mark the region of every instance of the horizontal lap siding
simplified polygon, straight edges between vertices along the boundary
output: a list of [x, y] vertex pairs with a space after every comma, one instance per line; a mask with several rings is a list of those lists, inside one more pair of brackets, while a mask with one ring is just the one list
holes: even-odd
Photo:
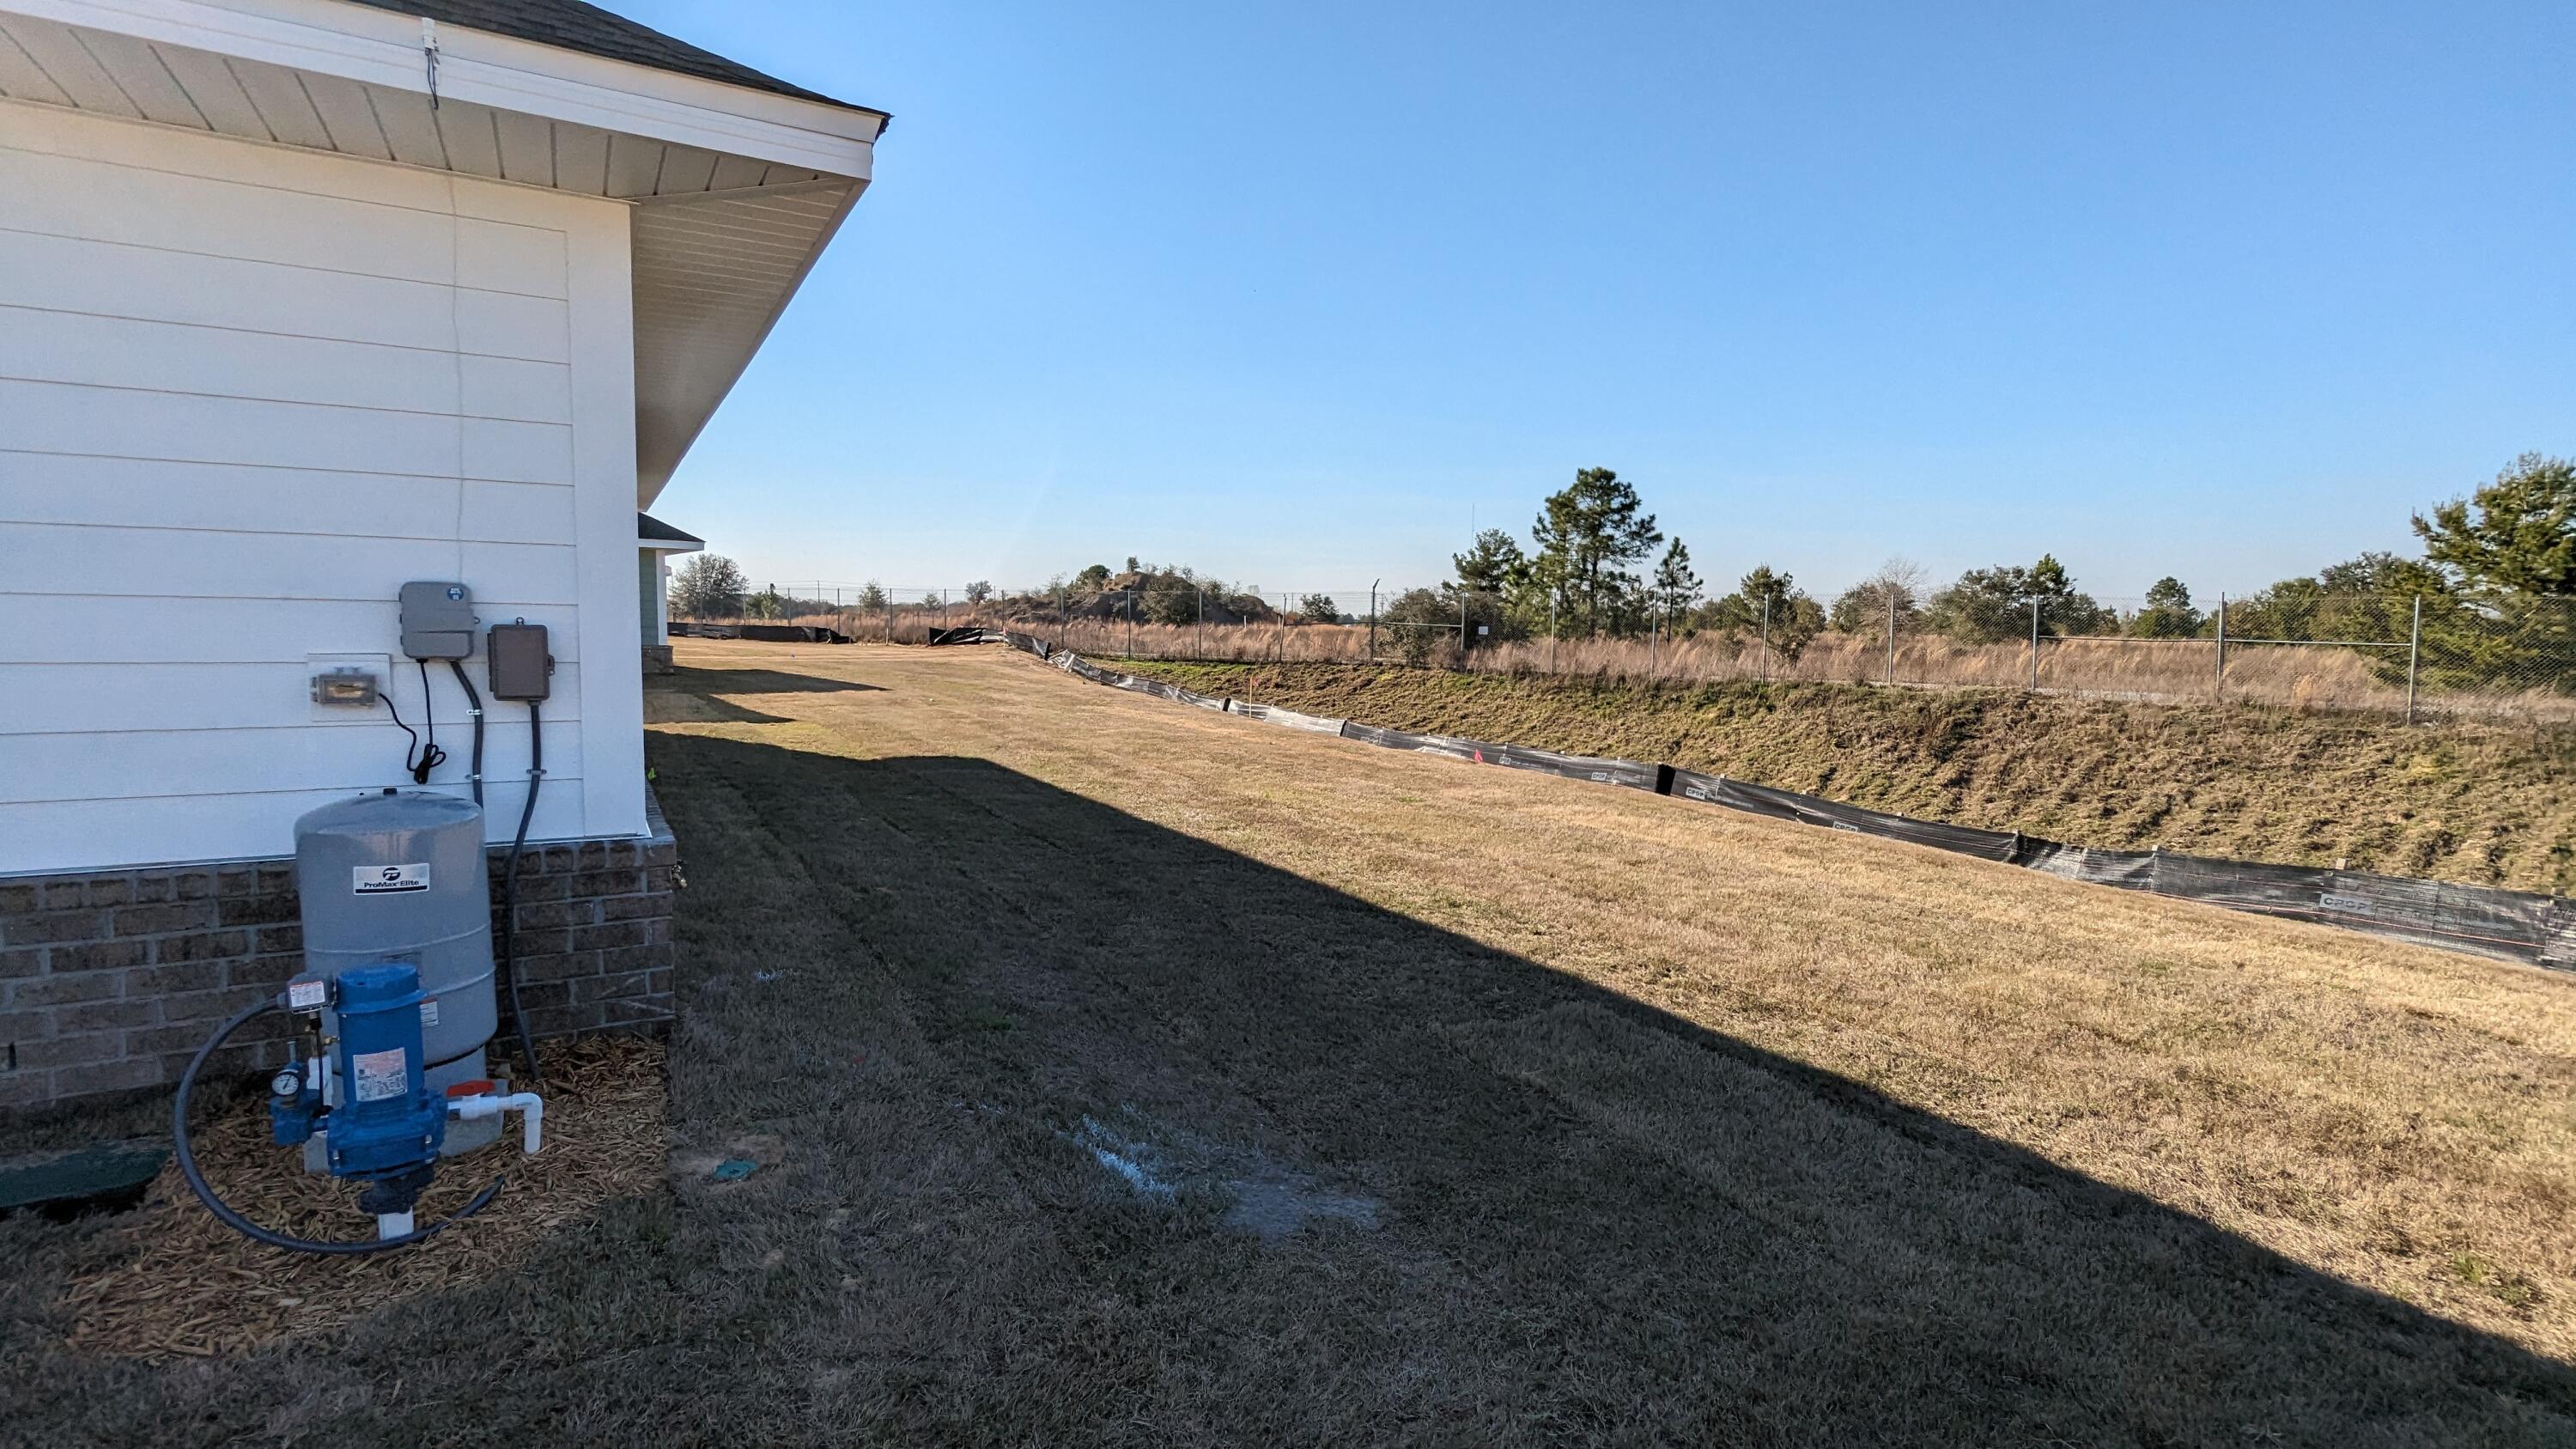
[[[300, 520], [252, 515], [243, 524], [275, 523], [280, 531], [266, 532], [247, 527], [222, 532], [132, 525], [66, 525], [15, 523], [13, 532], [26, 552], [6, 587], [36, 593], [107, 592], [101, 585], [124, 581], [128, 590], [162, 597], [366, 599], [387, 593], [383, 579], [464, 577], [473, 580], [481, 598], [563, 605], [577, 603], [574, 550], [570, 544], [515, 544], [317, 535], [289, 528]], [[149, 490], [128, 498], [136, 517], [151, 517]]]
[[565, 304], [560, 300], [405, 279], [357, 274], [21, 231], [10, 244], [17, 265], [0, 274], [0, 305], [52, 309], [93, 316], [149, 318], [192, 326], [280, 332], [286, 336], [441, 350], [453, 343], [470, 355], [559, 363], [567, 361]]
[[[240, 792], [93, 801], [0, 803], [0, 835], [41, 839], [54, 859], [113, 854], [137, 837], [150, 840], [154, 851], [180, 861], [238, 860], [247, 822], [276, 850], [292, 851], [292, 823], [300, 814], [351, 794], [346, 789], [309, 789], [244, 794]], [[559, 777], [549, 769], [530, 839], [574, 839], [583, 837], [582, 782], [578, 776]], [[486, 796], [487, 821], [501, 821], [503, 842], [516, 825], [525, 784], [494, 781]]]
[[[317, 708], [307, 694], [317, 655], [345, 655], [388, 672], [388, 693], [415, 730], [433, 710], [447, 757], [432, 785], [468, 791], [469, 720], [452, 674], [400, 658], [395, 592], [406, 579], [464, 579], [484, 620], [547, 624], [558, 666], [545, 712], [545, 781], [531, 835], [562, 839], [641, 828], [640, 744], [631, 740], [635, 662], [631, 365], [620, 215], [610, 286], [595, 274], [609, 230], [587, 203], [330, 158], [10, 108], [0, 141], [0, 520], [0, 874], [283, 855], [295, 816], [334, 797], [406, 780], [404, 736], [385, 713]], [[488, 701], [487, 830], [507, 839], [523, 799], [529, 755], [526, 708]], [[600, 653], [623, 632], [626, 656], [585, 670], [583, 640]]]
[[[173, 598], [166, 596], [10, 595], [0, 578], [0, 592], [13, 627], [0, 631], [0, 661], [31, 663], [301, 662], [311, 653], [389, 652], [398, 633], [398, 608], [392, 599]], [[486, 597], [476, 603], [487, 615], [547, 625], [559, 667], [579, 653], [578, 611], [570, 606], [540, 607]], [[174, 618], [184, 615], [190, 627], [173, 628]]]
[[[272, 771], [271, 760], [293, 759], [295, 780], [353, 793], [388, 782], [389, 764], [399, 764], [403, 741], [398, 731], [352, 723], [269, 727], [152, 729], [11, 736], [0, 754], [0, 800], [28, 803], [75, 803], [82, 800], [152, 798], [237, 792], [242, 782], [257, 781]], [[580, 776], [579, 723], [549, 720], [544, 724], [549, 785]], [[461, 717], [451, 717], [440, 741], [462, 777], [468, 745]], [[524, 725], [512, 729], [511, 755], [524, 770]], [[87, 762], [102, 751], [114, 753], [114, 771], [92, 771]], [[415, 711], [409, 721], [416, 730], [421, 722]]]
[[126, 526], [132, 522], [132, 497], [147, 490], [156, 496], [153, 527], [232, 531], [260, 510], [293, 520], [299, 532], [404, 539], [568, 546], [575, 514], [571, 486], [385, 474], [20, 452], [0, 477], [0, 513], [24, 523]]
[[[187, 726], [193, 731], [292, 730], [313, 726], [362, 731], [379, 740], [390, 725], [384, 715], [315, 706], [308, 698], [308, 655], [300, 650], [293, 659], [271, 662], [59, 663], [0, 663], [0, 736], [154, 731], [169, 727], [173, 701], [184, 701]], [[574, 754], [557, 754], [555, 729], [580, 720], [581, 665], [559, 661], [546, 711], [550, 775], [568, 773]], [[395, 704], [415, 727], [420, 724], [418, 668], [406, 660], [391, 681]], [[448, 732], [463, 725], [450, 677], [441, 665], [431, 676], [439, 687], [437, 720], [442, 746], [453, 744]], [[323, 654], [387, 654], [377, 649], [314, 650]]]

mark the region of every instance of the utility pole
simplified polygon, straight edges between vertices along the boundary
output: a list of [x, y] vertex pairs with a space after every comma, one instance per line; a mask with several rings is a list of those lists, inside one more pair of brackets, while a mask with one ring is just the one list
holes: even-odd
[[1557, 666], [1558, 601], [1555, 591], [1551, 588], [1550, 599], [1548, 673], [1555, 674]]
[[1368, 657], [1372, 662], [1376, 657], [1376, 645], [1378, 618], [1377, 609], [1378, 586], [1380, 581], [1373, 581], [1370, 592], [1368, 648]]
[[1895, 681], [1896, 613], [1896, 590], [1892, 583], [1887, 591], [1886, 676], [1885, 683], [1892, 685]]
[[1204, 643], [1204, 586], [1195, 586], [1196, 623], [1194, 648], [1198, 657], [1202, 659], [1207, 658]]

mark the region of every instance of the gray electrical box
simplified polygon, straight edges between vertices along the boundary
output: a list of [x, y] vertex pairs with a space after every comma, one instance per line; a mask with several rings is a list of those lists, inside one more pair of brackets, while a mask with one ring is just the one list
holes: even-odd
[[549, 697], [553, 661], [548, 650], [547, 626], [522, 623], [492, 625], [486, 642], [490, 692], [498, 699], [517, 701], [543, 701]]
[[414, 660], [459, 660], [471, 657], [475, 622], [470, 591], [463, 583], [440, 581], [414, 581], [402, 585], [399, 595], [402, 653]]

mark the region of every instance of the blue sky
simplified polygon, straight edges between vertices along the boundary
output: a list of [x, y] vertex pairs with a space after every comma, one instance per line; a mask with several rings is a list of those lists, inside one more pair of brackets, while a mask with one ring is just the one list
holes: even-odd
[[768, 582], [1027, 583], [1133, 554], [1279, 590], [1438, 580], [1475, 519], [1525, 533], [1540, 498], [1587, 464], [1618, 468], [1715, 581], [1765, 560], [1826, 591], [1901, 553], [1940, 574], [2054, 551], [2097, 594], [2129, 597], [2171, 572], [2210, 598], [2373, 548], [2410, 549], [2409, 511], [2474, 487], [2523, 449], [2575, 453], [2576, 7], [1394, 4], [759, 4], [610, 0], [635, 18], [808, 86], [895, 112], [870, 191], [657, 507]]

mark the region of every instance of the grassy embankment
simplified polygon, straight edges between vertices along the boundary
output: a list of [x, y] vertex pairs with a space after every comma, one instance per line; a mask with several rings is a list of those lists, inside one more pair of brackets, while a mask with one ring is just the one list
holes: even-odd
[[1330, 664], [1247, 665], [1120, 661], [1120, 666], [1191, 688], [1384, 726], [1686, 766], [1915, 816], [2105, 847], [2166, 849], [2282, 863], [2328, 865], [2542, 891], [2576, 891], [2576, 729], [2464, 724], [2409, 727], [2385, 716], [2312, 713], [2267, 707], [2115, 703], [1992, 690], [1897, 690], [1823, 684], [1659, 684]]

